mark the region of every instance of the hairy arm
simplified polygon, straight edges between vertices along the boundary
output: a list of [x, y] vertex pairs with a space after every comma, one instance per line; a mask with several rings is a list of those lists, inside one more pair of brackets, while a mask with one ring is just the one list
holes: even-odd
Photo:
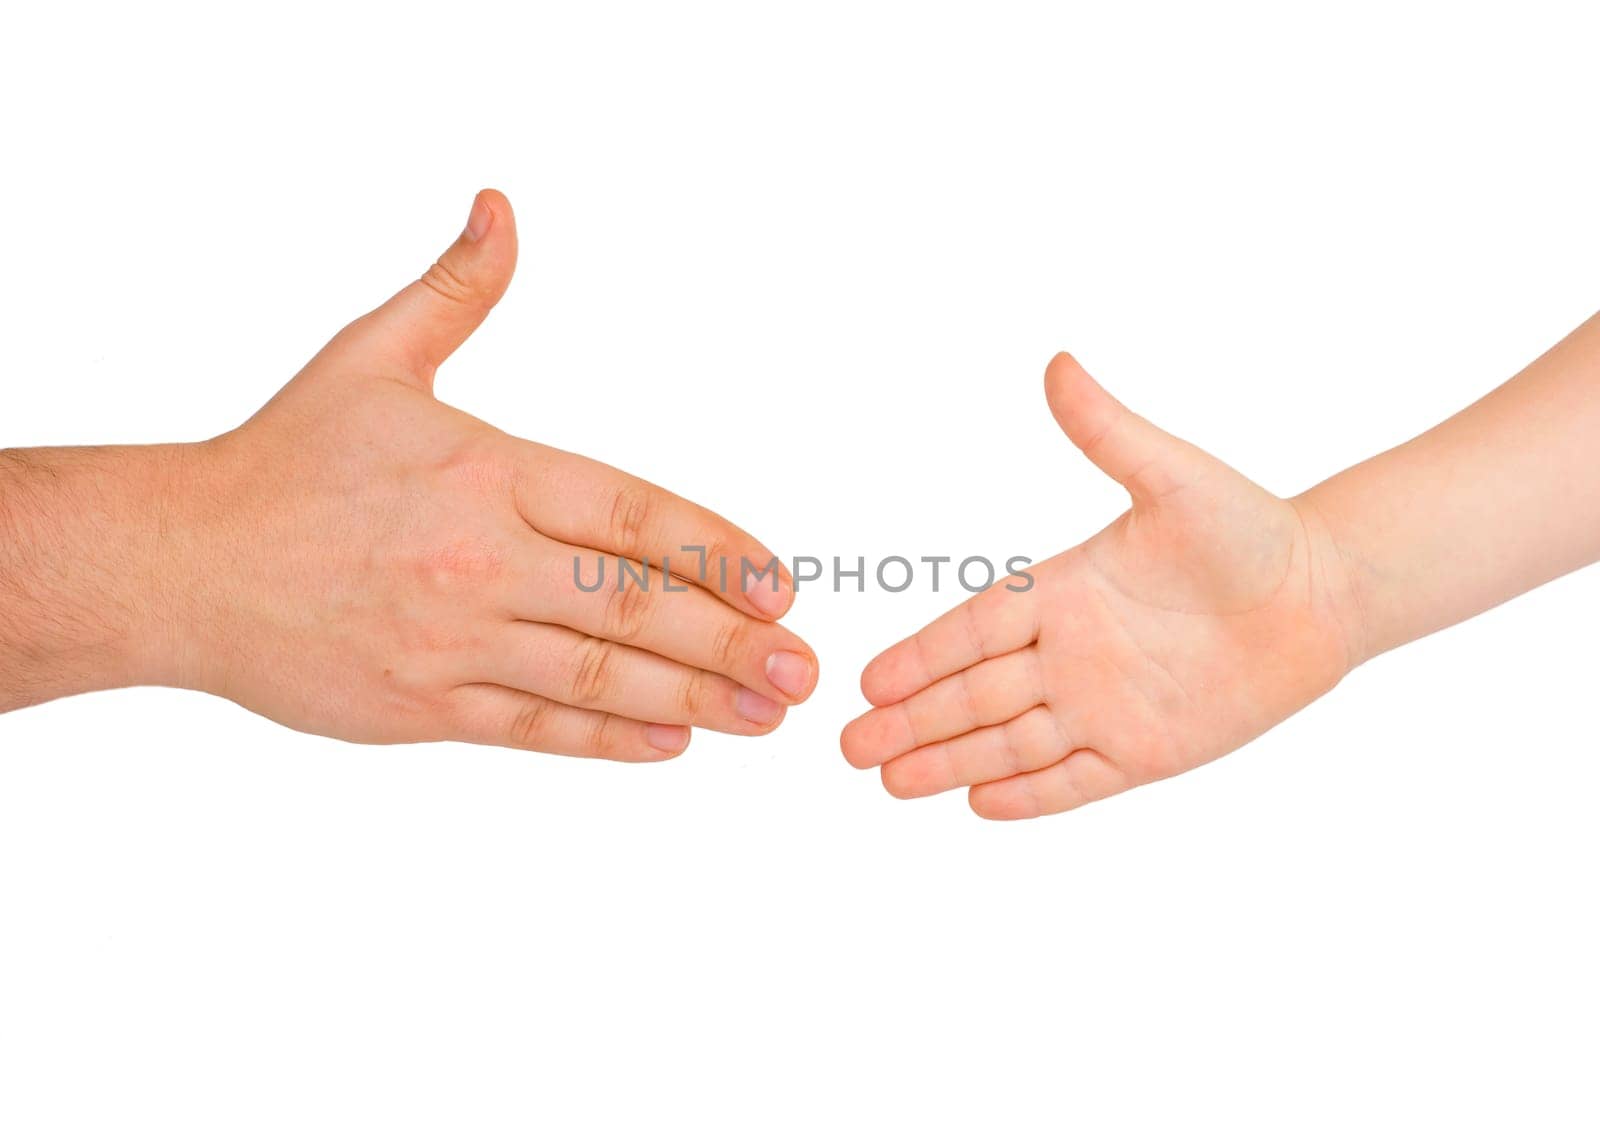
[[[62, 448], [0, 452], [0, 712], [83, 691], [142, 683], [208, 691], [299, 730], [370, 743], [452, 740], [627, 760], [666, 759], [687, 747], [692, 727], [751, 736], [771, 732], [817, 683], [815, 654], [778, 622], [794, 598], [787, 573], [686, 575], [682, 550], [702, 549], [735, 566], [774, 564], [770, 550], [720, 515], [606, 465], [502, 432], [434, 398], [436, 370], [477, 328], [508, 287], [517, 255], [514, 219], [505, 196], [486, 190], [475, 198], [466, 229], [422, 277], [341, 331], [265, 406], [240, 427], [202, 443], [170, 446]], [[623, 564], [658, 568], [655, 586], [622, 588]], [[610, 562], [613, 588], [587, 590], [577, 582]], [[677, 588], [661, 579], [670, 557]]]
[[84, 691], [146, 683], [176, 683], [180, 573], [174, 509], [188, 465], [184, 446], [45, 448], [0, 451], [0, 712]]

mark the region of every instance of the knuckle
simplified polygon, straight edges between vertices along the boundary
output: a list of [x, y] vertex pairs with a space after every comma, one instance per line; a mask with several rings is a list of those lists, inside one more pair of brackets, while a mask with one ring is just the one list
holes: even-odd
[[741, 591], [743, 583], [743, 566], [740, 555], [725, 536], [719, 535], [705, 540], [705, 585], [715, 583], [718, 591], [730, 590], [736, 593]]
[[1086, 804], [1099, 798], [1092, 787], [1086, 783], [1081, 765], [1067, 764], [1061, 770], [1062, 793], [1046, 797], [1040, 795], [1036, 788], [1034, 793], [1042, 813], [1052, 813]]
[[439, 463], [440, 474], [447, 483], [472, 491], [485, 492], [501, 489], [508, 484], [515, 468], [502, 449], [485, 440], [474, 440], [450, 451]]
[[1019, 721], [1008, 721], [1000, 726], [1000, 768], [1004, 775], [1014, 775], [1029, 770], [1030, 765], [1028, 761], [1029, 751], [1026, 745], [1026, 731], [1019, 731]]
[[621, 551], [641, 550], [656, 510], [653, 493], [646, 487], [633, 481], [624, 481], [615, 491], [611, 503], [609, 517], [609, 532]]
[[600, 702], [612, 691], [615, 672], [615, 643], [598, 638], [588, 638], [577, 652], [577, 658], [572, 677], [572, 695], [581, 704], [592, 705]]
[[1060, 759], [1070, 754], [1073, 748], [1069, 731], [1055, 711], [1045, 706], [1034, 713], [1038, 752], [1042, 759]]
[[981, 600], [995, 596], [990, 590], [963, 604], [963, 628], [970, 645], [970, 651], [977, 660], [987, 659], [990, 655], [987, 645], [986, 627], [992, 616], [991, 610], [1000, 602], [994, 600], [986, 601]]
[[499, 580], [505, 571], [507, 562], [506, 554], [496, 543], [480, 538], [449, 537], [440, 540], [424, 549], [417, 559], [417, 575], [427, 586], [441, 593], [450, 593], [489, 586]]
[[548, 729], [554, 706], [549, 702], [539, 697], [528, 697], [518, 706], [507, 734], [514, 745], [525, 748], [536, 748], [542, 742]]
[[956, 679], [956, 687], [962, 711], [969, 724], [982, 724], [986, 718], [986, 699], [975, 688], [973, 680], [969, 672], [961, 672]]
[[700, 722], [711, 700], [710, 677], [700, 670], [689, 670], [680, 683], [677, 700], [677, 707], [684, 716], [692, 722]]
[[637, 639], [649, 621], [653, 605], [652, 594], [642, 586], [624, 586], [619, 582], [618, 588], [614, 589], [607, 600], [604, 627], [607, 638], [614, 641], [629, 642]]
[[447, 301], [456, 304], [470, 304], [478, 298], [478, 292], [469, 281], [442, 259], [433, 263], [422, 275], [420, 279], [423, 284]]
[[385, 685], [395, 690], [420, 691], [438, 688], [447, 681], [451, 672], [481, 654], [483, 638], [467, 625], [435, 615], [410, 621], [393, 631], [393, 650], [382, 659], [382, 677]]
[[615, 750], [615, 718], [609, 715], [595, 715], [584, 731], [584, 749], [586, 754], [596, 757], [604, 757], [612, 754]]
[[738, 667], [745, 657], [749, 647], [750, 633], [748, 626], [741, 620], [728, 620], [713, 633], [712, 658], [719, 670], [728, 673]]
[[922, 747], [936, 741], [933, 731], [933, 719], [938, 705], [937, 701], [927, 699], [927, 693], [923, 694], [898, 706], [897, 715], [905, 730], [896, 734], [910, 741], [910, 749], [903, 747], [904, 739], [895, 741], [896, 750], [903, 751]]

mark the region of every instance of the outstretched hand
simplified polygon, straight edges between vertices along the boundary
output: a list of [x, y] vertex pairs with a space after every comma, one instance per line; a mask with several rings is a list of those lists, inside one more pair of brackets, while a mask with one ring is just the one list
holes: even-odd
[[862, 673], [861, 689], [874, 708], [845, 727], [840, 746], [856, 768], [880, 767], [884, 787], [899, 797], [925, 796], [967, 785], [972, 810], [987, 818], [1016, 819], [1064, 811], [1191, 768], [1231, 751], [1330, 689], [1359, 658], [1359, 628], [1348, 615], [1348, 578], [1328, 532], [1310, 508], [1271, 494], [1214, 458], [1125, 409], [1069, 356], [1061, 353], [1046, 370], [1046, 392], [1053, 415], [1074, 445], [1131, 494], [1132, 508], [1088, 541], [1030, 569], [1033, 587], [1015, 578], [998, 583], [875, 658]]
[[[168, 682], [215, 692], [292, 727], [361, 742], [451, 739], [619, 759], [660, 759], [684, 750], [691, 725], [748, 735], [769, 732], [816, 684], [816, 658], [801, 640], [775, 623], [793, 601], [790, 577], [748, 580], [736, 571], [742, 560], [765, 567], [773, 557], [756, 539], [709, 511], [598, 462], [512, 437], [435, 399], [434, 372], [476, 329], [508, 287], [517, 255], [513, 215], [503, 195], [485, 190], [475, 200], [466, 230], [421, 279], [343, 330], [259, 413], [235, 431], [188, 450], [170, 529], [182, 547], [170, 568], [184, 601], [168, 634]], [[655, 569], [648, 588], [616, 589], [616, 557]], [[611, 573], [594, 593], [577, 588], [574, 559], [591, 585], [603, 556]], [[664, 556], [687, 578], [666, 589], [658, 571]], [[726, 591], [715, 568], [722, 557], [735, 568]], [[679, 549], [703, 546], [711, 573]]]

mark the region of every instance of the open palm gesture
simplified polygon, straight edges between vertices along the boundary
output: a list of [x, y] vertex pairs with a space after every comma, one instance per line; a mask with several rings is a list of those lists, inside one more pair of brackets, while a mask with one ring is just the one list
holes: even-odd
[[1088, 541], [1032, 568], [1033, 587], [1015, 578], [1000, 582], [878, 656], [864, 670], [861, 689], [874, 708], [846, 727], [840, 746], [856, 767], [881, 766], [885, 788], [899, 797], [923, 796], [969, 785], [971, 808], [984, 817], [1010, 819], [1060, 812], [1194, 767], [1238, 747], [1330, 689], [1354, 663], [1352, 623], [1341, 615], [1348, 586], [1339, 557], [1319, 518], [1299, 505], [1271, 494], [1214, 458], [1130, 412], [1101, 388], [1070, 356], [1061, 353], [1046, 370], [1046, 389], [1052, 412], [1070, 440], [1132, 496], [1132, 508]]

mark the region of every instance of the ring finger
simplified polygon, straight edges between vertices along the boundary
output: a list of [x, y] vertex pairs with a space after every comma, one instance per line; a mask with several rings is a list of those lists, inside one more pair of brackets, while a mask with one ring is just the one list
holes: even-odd
[[920, 747], [885, 764], [880, 774], [885, 788], [898, 798], [912, 798], [938, 794], [958, 787], [997, 780], [1046, 767], [1068, 755], [1073, 748], [1055, 715], [1046, 706], [1038, 706], [1004, 723], [981, 728], [955, 738]]
[[785, 705], [719, 674], [681, 664], [643, 650], [554, 625], [520, 621], [509, 623], [489, 653], [491, 664], [482, 680], [547, 697], [566, 705], [614, 713], [639, 721], [690, 725], [737, 734], [762, 734], [775, 728], [785, 714]]

